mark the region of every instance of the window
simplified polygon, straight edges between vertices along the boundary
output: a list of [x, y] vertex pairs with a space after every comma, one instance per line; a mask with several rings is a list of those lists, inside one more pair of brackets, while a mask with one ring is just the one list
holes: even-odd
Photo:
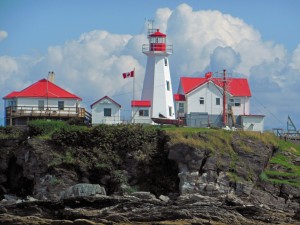
[[238, 107], [241, 106], [241, 100], [239, 99], [235, 99], [235, 101], [234, 106]]
[[169, 106], [169, 116], [172, 116], [172, 107]]
[[64, 110], [64, 101], [58, 101], [58, 109], [60, 110]]
[[17, 107], [17, 103], [16, 100], [10, 100], [12, 101], [8, 101], [8, 106], [9, 108], [10, 106], [13, 111], [17, 109], [16, 105]]
[[149, 115], [149, 110], [143, 109], [141, 110], [139, 110], [139, 116], [142, 117], [148, 117]]
[[166, 81], [167, 91], [170, 91], [170, 82], [168, 81]]
[[104, 108], [104, 116], [107, 117], [111, 117], [111, 108]]
[[230, 99], [229, 104], [230, 106], [239, 107], [241, 106], [241, 99]]
[[216, 105], [220, 105], [220, 98], [216, 98]]
[[204, 97], [200, 97], [200, 100], [199, 101], [202, 106], [204, 103]]
[[168, 60], [169, 59], [165, 58], [164, 59], [165, 66], [168, 66]]
[[40, 110], [44, 110], [44, 100], [39, 100], [38, 103], [38, 109]]
[[178, 106], [178, 112], [180, 113], [184, 113], [184, 103], [179, 103]]

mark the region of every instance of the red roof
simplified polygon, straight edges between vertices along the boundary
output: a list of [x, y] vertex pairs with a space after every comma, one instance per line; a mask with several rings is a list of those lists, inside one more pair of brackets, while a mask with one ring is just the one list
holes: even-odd
[[3, 99], [16, 98], [64, 98], [69, 98], [73, 99], [82, 100], [81, 98], [65, 90], [51, 82], [46, 79], [42, 79], [22, 90], [18, 92], [14, 91], [4, 97], [3, 98]]
[[[223, 78], [211, 78], [207, 77], [203, 78], [185, 77], [181, 77], [181, 83], [183, 90], [184, 94], [187, 94], [206, 83], [210, 81], [211, 81], [221, 88], [223, 88], [223, 81], [222, 83]], [[228, 78], [228, 90], [227, 90], [231, 95], [236, 96], [243, 97], [248, 96], [246, 97], [251, 97], [251, 92], [249, 87], [248, 80], [245, 78]]]
[[104, 99], [108, 99], [109, 100], [120, 107], [121, 109], [121, 105], [114, 101], [114, 100], [107, 96], [105, 96], [103, 97], [92, 104], [91, 105], [90, 107], [92, 108], [93, 106]]
[[131, 102], [131, 106], [134, 107], [151, 107], [151, 101], [145, 100], [132, 100]]
[[177, 101], [185, 101], [185, 96], [181, 94], [174, 94], [174, 100]]
[[164, 34], [158, 31], [160, 30], [158, 28], [157, 31], [154, 33], [150, 34], [150, 37], [166, 37], [166, 34]]

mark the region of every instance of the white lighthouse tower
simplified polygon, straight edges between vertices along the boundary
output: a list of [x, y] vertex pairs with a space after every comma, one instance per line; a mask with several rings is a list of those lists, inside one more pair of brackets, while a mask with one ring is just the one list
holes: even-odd
[[166, 39], [167, 35], [160, 32], [159, 29], [148, 29], [148, 34], [149, 44], [144, 44], [142, 50], [145, 55], [147, 55], [147, 63], [141, 98], [142, 101], [151, 101], [151, 117], [154, 118], [162, 117], [163, 116], [169, 119], [175, 119], [174, 103], [173, 98], [172, 85], [170, 73], [168, 56], [172, 53], [172, 45], [166, 45]]

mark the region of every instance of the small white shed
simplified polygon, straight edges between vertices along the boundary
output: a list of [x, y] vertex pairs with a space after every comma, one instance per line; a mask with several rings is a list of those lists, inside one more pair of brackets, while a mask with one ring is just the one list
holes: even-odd
[[151, 114], [151, 101], [145, 100], [134, 100], [131, 102], [132, 112], [132, 123], [150, 124], [152, 123]]
[[243, 128], [243, 130], [251, 131], [255, 131], [262, 132], [264, 131], [264, 115], [242, 115], [241, 118], [241, 124]]
[[91, 105], [92, 113], [92, 125], [105, 124], [118, 124], [121, 122], [120, 117], [120, 113], [121, 105], [116, 102], [109, 97], [108, 96], [104, 96], [104, 97], [98, 100]]

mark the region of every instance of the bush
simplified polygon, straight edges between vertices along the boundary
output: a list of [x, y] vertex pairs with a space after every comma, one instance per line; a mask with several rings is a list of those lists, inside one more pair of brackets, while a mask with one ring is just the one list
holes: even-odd
[[24, 131], [16, 127], [10, 126], [8, 126], [4, 127], [0, 126], [0, 139], [16, 139], [21, 138], [26, 135]]
[[37, 136], [46, 135], [50, 135], [57, 130], [58, 130], [66, 126], [65, 122], [61, 121], [51, 120], [33, 120], [28, 123], [28, 131], [30, 136]]

